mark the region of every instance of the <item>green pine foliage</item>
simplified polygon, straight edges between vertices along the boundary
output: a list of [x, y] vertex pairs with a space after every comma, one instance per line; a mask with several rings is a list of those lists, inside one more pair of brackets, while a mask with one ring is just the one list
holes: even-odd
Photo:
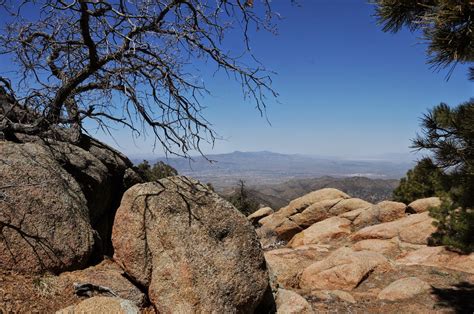
[[456, 251], [467, 253], [474, 252], [474, 212], [470, 209], [463, 208], [456, 206], [453, 202], [446, 198], [440, 207], [430, 209], [430, 215], [439, 221], [436, 223], [437, 231], [430, 237], [430, 245], [444, 245]]
[[[414, 147], [430, 151], [435, 165], [445, 172], [440, 178], [438, 170], [429, 171], [431, 165], [426, 161], [407, 174], [394, 194], [395, 198], [408, 202], [418, 196], [439, 195], [443, 196], [444, 202], [440, 209], [431, 209], [431, 215], [439, 221], [438, 230], [433, 236], [432, 243], [445, 245], [466, 252], [474, 252], [474, 220], [472, 210], [474, 206], [474, 107], [473, 100], [453, 108], [441, 103], [422, 118], [423, 134], [414, 140]], [[373, 0], [376, 6], [375, 14], [384, 31], [395, 33], [406, 27], [412, 32], [420, 31], [427, 46], [428, 63], [438, 69], [452, 65], [448, 77], [457, 63], [473, 64], [474, 58], [474, 7], [471, 0]], [[469, 78], [474, 81], [474, 67], [470, 66]], [[447, 185], [444, 178], [448, 178]]]
[[438, 229], [431, 239], [432, 244], [443, 245], [465, 252], [474, 252], [474, 122], [474, 100], [471, 100], [453, 108], [445, 104], [440, 104], [427, 113], [422, 120], [422, 127], [423, 133], [415, 139], [413, 147], [418, 149], [429, 150], [432, 154], [436, 165], [443, 169], [449, 179], [444, 187], [446, 195], [440, 208], [430, 210], [431, 215], [438, 220]]
[[398, 187], [394, 190], [393, 195], [394, 200], [408, 204], [413, 201], [422, 198], [434, 196], [442, 196], [446, 194], [448, 182], [448, 176], [437, 166], [433, 162], [430, 158], [422, 158], [414, 168], [408, 171], [406, 177], [402, 178]]
[[178, 175], [177, 170], [161, 161], [159, 161], [152, 166], [151, 166], [147, 160], [144, 161], [137, 165], [138, 170], [144, 179], [148, 182], [156, 181], [166, 177]]
[[[428, 63], [436, 68], [440, 68], [459, 63], [469, 63], [474, 61], [474, 12], [473, 5], [471, 0], [374, 0], [376, 7], [376, 16], [384, 31], [389, 32], [397, 32], [404, 27], [408, 28], [412, 32], [421, 30], [423, 42], [427, 43], [427, 47]], [[470, 78], [474, 77], [474, 67], [470, 67]]]

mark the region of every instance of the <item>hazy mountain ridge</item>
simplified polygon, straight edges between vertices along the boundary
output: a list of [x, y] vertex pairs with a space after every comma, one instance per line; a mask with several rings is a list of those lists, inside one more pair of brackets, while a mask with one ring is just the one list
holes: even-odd
[[[323, 156], [313, 156], [294, 154], [282, 154], [265, 151], [259, 152], [236, 152], [225, 154], [206, 155], [207, 159], [201, 156], [195, 157], [191, 160], [180, 158], [147, 158], [152, 163], [161, 160], [175, 168], [181, 174], [196, 178], [205, 183], [210, 182], [218, 189], [235, 185], [238, 179], [244, 179], [248, 185], [263, 185], [276, 184], [295, 179], [311, 179], [326, 176], [338, 178], [357, 177], [365, 177], [373, 179], [398, 179], [404, 175], [408, 169], [414, 164], [406, 158], [397, 158], [393, 160], [375, 159], [376, 160], [362, 159], [354, 160]], [[134, 162], [139, 162], [145, 158], [133, 158]]]

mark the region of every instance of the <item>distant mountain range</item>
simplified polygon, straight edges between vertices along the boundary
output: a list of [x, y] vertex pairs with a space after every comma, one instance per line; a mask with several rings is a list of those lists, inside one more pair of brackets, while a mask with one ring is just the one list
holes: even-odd
[[[318, 177], [329, 176], [336, 178], [363, 177], [374, 179], [400, 179], [413, 164], [409, 159], [398, 156], [392, 159], [383, 159], [379, 158], [371, 159], [366, 158], [353, 160], [331, 157], [312, 156], [295, 154], [282, 154], [265, 151], [259, 152], [244, 152], [236, 151], [231, 153], [207, 155], [207, 159], [201, 156], [188, 160], [181, 158], [148, 158], [150, 164], [160, 160], [177, 169], [180, 174], [191, 176], [205, 183], [209, 182], [222, 191], [225, 187], [234, 186], [238, 179], [244, 179], [248, 185], [256, 186], [281, 183], [294, 179], [310, 179]], [[131, 158], [136, 163], [146, 158]]]

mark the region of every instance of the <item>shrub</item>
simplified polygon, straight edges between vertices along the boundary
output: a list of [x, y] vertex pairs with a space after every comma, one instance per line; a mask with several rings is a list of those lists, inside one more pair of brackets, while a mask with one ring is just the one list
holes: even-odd
[[178, 175], [177, 170], [161, 161], [156, 162], [152, 167], [146, 159], [143, 162], [137, 165], [138, 171], [147, 182], [157, 181], [158, 180], [166, 177]]
[[398, 187], [394, 190], [393, 195], [394, 200], [400, 202], [409, 203], [415, 200], [422, 198], [434, 196], [444, 196], [449, 186], [449, 177], [437, 166], [433, 162], [430, 158], [422, 158], [413, 169], [408, 170], [406, 177], [402, 178]]

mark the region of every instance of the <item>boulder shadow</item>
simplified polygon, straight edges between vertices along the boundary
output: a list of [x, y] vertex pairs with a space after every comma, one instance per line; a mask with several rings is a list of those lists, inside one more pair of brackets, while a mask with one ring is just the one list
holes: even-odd
[[437, 299], [436, 307], [442, 307], [451, 309], [455, 313], [474, 313], [474, 284], [466, 282], [460, 282], [448, 288], [440, 288], [432, 287], [432, 293]]

